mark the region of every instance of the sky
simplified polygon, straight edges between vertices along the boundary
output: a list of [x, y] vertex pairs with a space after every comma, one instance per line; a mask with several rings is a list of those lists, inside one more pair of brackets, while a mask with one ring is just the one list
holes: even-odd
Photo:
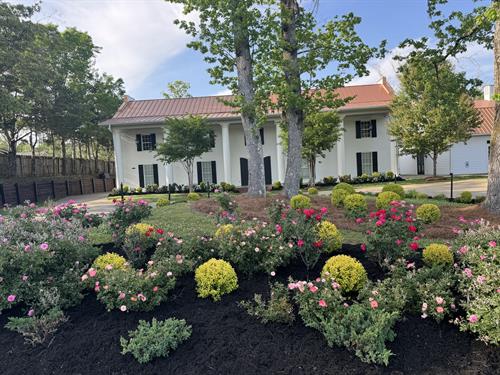
[[[224, 87], [211, 85], [206, 65], [201, 54], [186, 47], [190, 39], [172, 21], [183, 16], [181, 6], [158, 0], [42, 0], [42, 11], [34, 17], [37, 21], [58, 24], [61, 28], [75, 27], [90, 34], [95, 44], [102, 49], [95, 62], [99, 70], [124, 79], [127, 94], [136, 99], [160, 98], [168, 82], [181, 79], [191, 84], [190, 93], [195, 96], [218, 95], [228, 93]], [[383, 74], [397, 88], [396, 64], [391, 58], [399, 52], [397, 45], [407, 37], [418, 38], [429, 34], [427, 27], [426, 0], [320, 0], [315, 16], [322, 23], [336, 16], [351, 12], [363, 19], [357, 30], [364, 42], [374, 47], [386, 38], [390, 53], [382, 60], [373, 60], [369, 62], [370, 75], [355, 79], [352, 84], [376, 83]], [[457, 70], [466, 71], [469, 77], [480, 78], [486, 84], [493, 83], [493, 53], [478, 45], [471, 45], [466, 53], [454, 60]], [[469, 10], [474, 6], [473, 0], [449, 0], [454, 9]], [[37, 0], [8, 0], [14, 3], [33, 3]], [[304, 0], [306, 5], [312, 0]]]

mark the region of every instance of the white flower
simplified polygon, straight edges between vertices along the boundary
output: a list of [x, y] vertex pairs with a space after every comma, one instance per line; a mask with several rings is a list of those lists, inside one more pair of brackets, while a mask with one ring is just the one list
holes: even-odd
[[270, 274], [270, 275], [274, 277], [276, 274], [273, 270]]
[[127, 308], [125, 305], [121, 305], [123, 306], [120, 306], [120, 310], [123, 312], [124, 312], [128, 309]]
[[171, 271], [168, 271], [166, 275], [168, 276], [166, 277], [171, 277], [173, 275]]

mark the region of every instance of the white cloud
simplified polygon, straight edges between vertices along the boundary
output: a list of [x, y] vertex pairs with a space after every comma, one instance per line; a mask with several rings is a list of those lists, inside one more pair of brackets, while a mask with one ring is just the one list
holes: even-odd
[[[161, 64], [177, 55], [186, 49], [186, 44], [189, 38], [173, 22], [176, 18], [183, 17], [181, 6], [160, 0], [45, 0], [42, 4], [42, 11], [38, 18], [41, 22], [50, 22], [65, 27], [75, 27], [80, 30], [88, 32], [97, 46], [102, 47], [101, 53], [97, 56], [96, 65], [100, 70], [124, 79], [128, 91], [138, 88]], [[34, 1], [26, 0], [22, 2], [32, 3]]]
[[226, 88], [227, 89], [223, 89], [219, 91], [214, 94], [215, 96], [219, 96], [232, 95], [232, 91], [231, 90]]

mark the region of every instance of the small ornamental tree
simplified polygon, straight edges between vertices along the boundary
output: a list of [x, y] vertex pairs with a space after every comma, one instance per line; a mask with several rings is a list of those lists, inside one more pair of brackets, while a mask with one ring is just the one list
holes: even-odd
[[188, 180], [189, 192], [192, 192], [193, 184], [193, 167], [195, 158], [210, 150], [211, 150], [214, 133], [208, 126], [206, 122], [202, 117], [196, 116], [189, 116], [180, 118], [170, 118], [166, 120], [165, 130], [168, 135], [167, 141], [158, 145], [156, 151], [156, 157], [165, 164], [170, 163], [180, 162], [188, 175]]
[[168, 99], [181, 98], [188, 98], [193, 96], [189, 93], [190, 85], [189, 83], [181, 80], [176, 80], [167, 84], [167, 91], [166, 91], [162, 93], [164, 97], [164, 98]]

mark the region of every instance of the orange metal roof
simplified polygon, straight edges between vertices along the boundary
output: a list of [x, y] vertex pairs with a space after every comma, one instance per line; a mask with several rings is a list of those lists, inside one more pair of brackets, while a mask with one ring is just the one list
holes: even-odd
[[474, 104], [476, 108], [479, 112], [482, 119], [482, 123], [480, 127], [475, 130], [475, 135], [488, 135], [492, 134], [495, 115], [495, 101], [491, 100], [476, 100]]

